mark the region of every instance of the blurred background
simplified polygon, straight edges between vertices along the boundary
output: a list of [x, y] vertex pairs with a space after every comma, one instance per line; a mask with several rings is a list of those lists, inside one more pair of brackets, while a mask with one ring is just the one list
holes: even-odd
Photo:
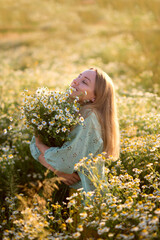
[[98, 66], [108, 73], [113, 79], [119, 92], [123, 92], [133, 89], [155, 93], [160, 93], [160, 32], [160, 0], [64, 0], [0, 0], [0, 78], [1, 98], [5, 99], [12, 95], [12, 97], [25, 88], [33, 89], [39, 86], [43, 86], [64, 88], [78, 73], [92, 66]]

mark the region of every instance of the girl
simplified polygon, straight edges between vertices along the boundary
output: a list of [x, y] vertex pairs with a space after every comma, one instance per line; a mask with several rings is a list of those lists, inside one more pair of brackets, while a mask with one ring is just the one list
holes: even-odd
[[[75, 89], [71, 95], [71, 98], [79, 97], [79, 101], [81, 105], [81, 113], [84, 118], [84, 125], [78, 125], [71, 131], [70, 136], [71, 140], [63, 144], [63, 147], [49, 147], [44, 145], [38, 137], [33, 137], [31, 143], [30, 148], [32, 156], [47, 168], [56, 173], [57, 176], [62, 177], [65, 184], [75, 189], [82, 188], [87, 192], [94, 190], [94, 183], [91, 182], [87, 176], [80, 172], [74, 172], [74, 166], [82, 157], [88, 157], [91, 152], [94, 156], [104, 151], [106, 152], [107, 156], [111, 155], [115, 158], [118, 158], [119, 154], [119, 128], [117, 116], [114, 85], [112, 81], [106, 73], [99, 69], [92, 68], [81, 73], [77, 78], [72, 81], [71, 86]], [[103, 176], [103, 170], [104, 166], [101, 165], [99, 171]]]

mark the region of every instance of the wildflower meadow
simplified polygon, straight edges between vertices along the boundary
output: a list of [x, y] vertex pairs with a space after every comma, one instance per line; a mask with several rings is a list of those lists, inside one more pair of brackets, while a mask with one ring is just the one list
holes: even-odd
[[[159, 22], [160, 0], [59, 0], [27, 0], [0, 0], [0, 239], [5, 240], [29, 239], [38, 240], [80, 239], [85, 240], [124, 240], [156, 240], [160, 239], [160, 94], [160, 43], [160, 26]], [[77, 119], [71, 119], [71, 115], [78, 112], [78, 105], [75, 101], [71, 109], [67, 108], [67, 94], [61, 104], [57, 99], [58, 93], [65, 92], [72, 80], [81, 72], [93, 66], [101, 67], [113, 79], [116, 89], [121, 145], [119, 159], [114, 160], [111, 155], [108, 159], [103, 152], [94, 158], [91, 153], [88, 158], [80, 159], [74, 168], [84, 173], [91, 169], [89, 177], [96, 187], [95, 191], [85, 193], [82, 188], [72, 193], [65, 202], [59, 200], [55, 194], [60, 185], [60, 179], [32, 158], [29, 147], [33, 134], [33, 129], [29, 126], [38, 122], [38, 130], [44, 129], [48, 118], [42, 120], [38, 115], [38, 108], [36, 107], [37, 115], [28, 120], [30, 125], [24, 124], [22, 117], [24, 113], [24, 105], [29, 100], [24, 100], [24, 94], [34, 93], [39, 89], [50, 91], [55, 98], [48, 100], [47, 105], [44, 98], [36, 100], [32, 96], [26, 116], [30, 115], [35, 106], [46, 106], [48, 112], [53, 111], [49, 106], [54, 99], [59, 107], [54, 115], [59, 120], [62, 109], [68, 118], [68, 123], [60, 119], [62, 125], [56, 126], [55, 132], [61, 127], [61, 132], [66, 133], [71, 120], [75, 124], [84, 120], [78, 115]], [[103, 178], [100, 178], [97, 165], [105, 161], [105, 173]], [[49, 119], [50, 132], [55, 123], [53, 119]]]

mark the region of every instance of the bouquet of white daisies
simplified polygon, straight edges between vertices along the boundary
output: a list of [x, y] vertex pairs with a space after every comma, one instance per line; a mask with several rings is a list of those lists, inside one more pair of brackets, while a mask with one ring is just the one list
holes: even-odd
[[50, 147], [53, 146], [58, 147], [62, 146], [64, 142], [70, 140], [68, 136], [71, 130], [74, 126], [78, 124], [82, 124], [84, 120], [82, 116], [80, 115], [79, 110], [80, 106], [78, 102], [78, 96], [74, 99], [69, 98], [72, 92], [72, 88], [71, 87], [64, 92], [56, 91], [50, 91], [46, 88], [40, 88], [33, 94], [29, 94], [28, 90], [25, 90], [23, 94], [25, 99], [23, 100], [24, 104], [21, 108], [21, 119], [24, 119], [24, 123], [26, 128], [32, 129], [34, 134], [40, 136], [43, 143]]

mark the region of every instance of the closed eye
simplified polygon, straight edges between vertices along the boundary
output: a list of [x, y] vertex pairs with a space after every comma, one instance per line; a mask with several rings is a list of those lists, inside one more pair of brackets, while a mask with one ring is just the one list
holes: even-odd
[[84, 80], [81, 82], [87, 85], [87, 82]]

